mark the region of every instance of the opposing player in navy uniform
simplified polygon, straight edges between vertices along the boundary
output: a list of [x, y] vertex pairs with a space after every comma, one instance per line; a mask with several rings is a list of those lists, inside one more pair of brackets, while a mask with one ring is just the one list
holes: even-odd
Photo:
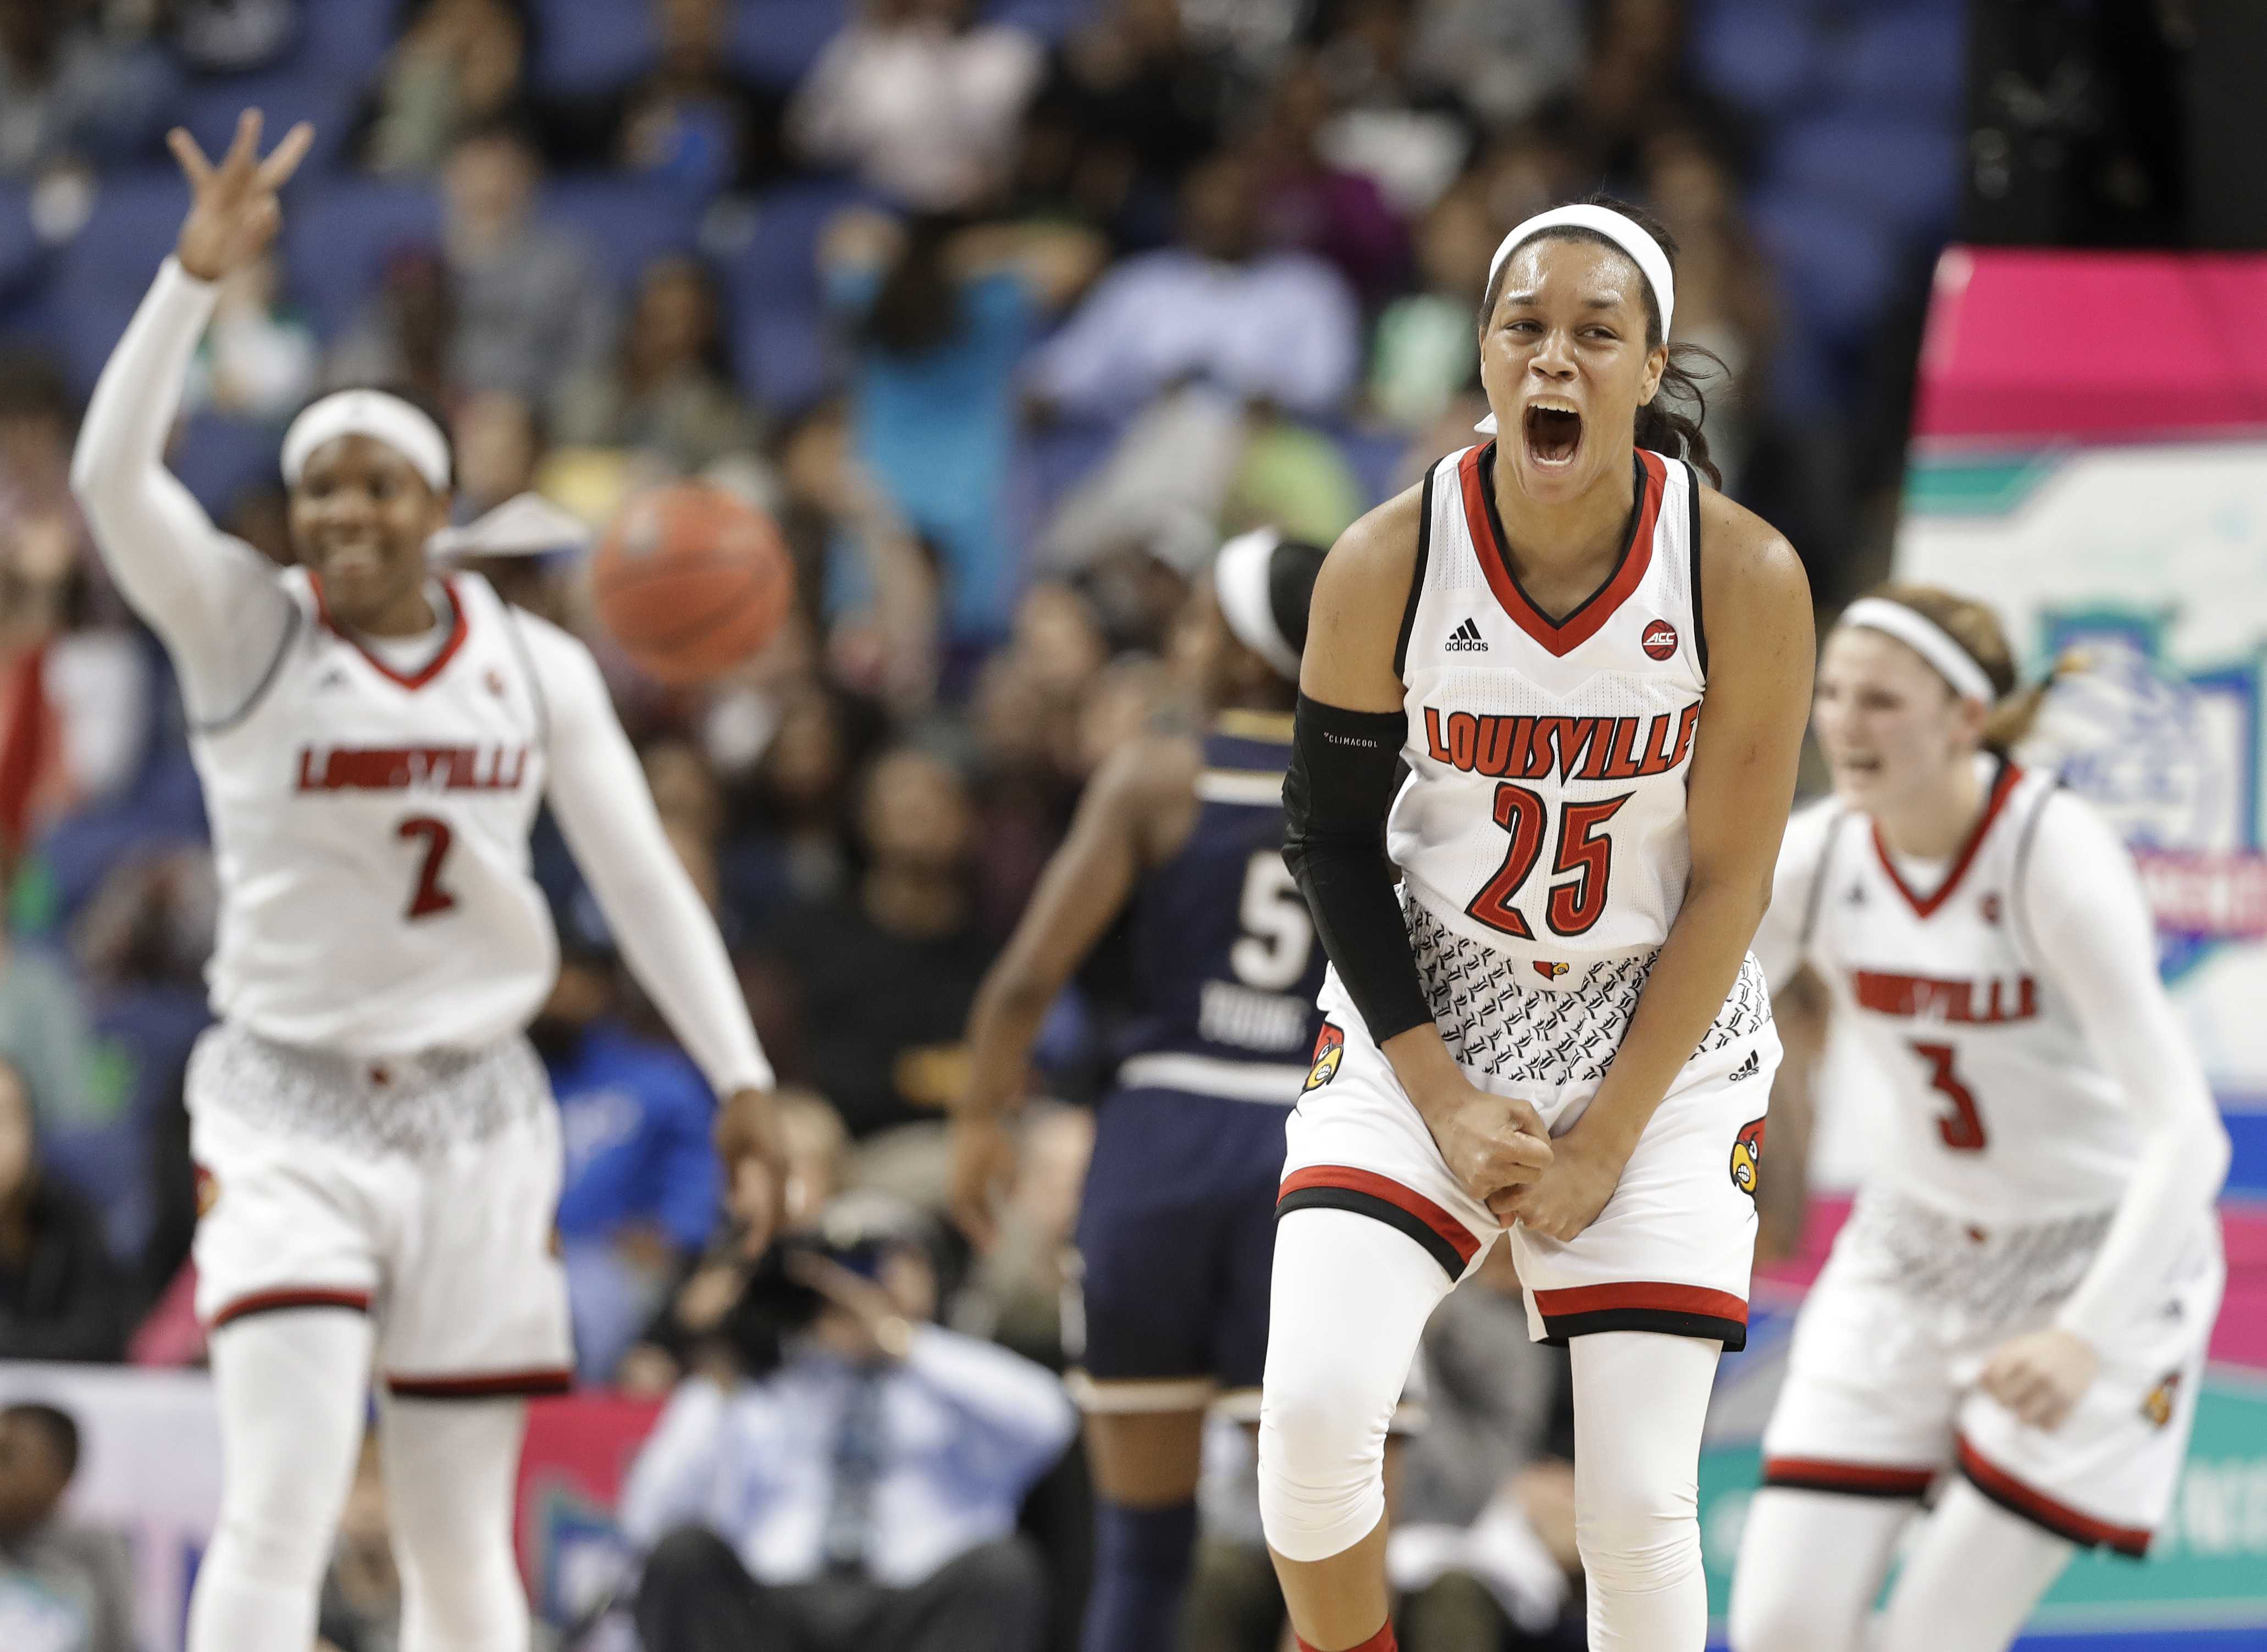
[[1202, 1423], [1209, 1404], [1244, 1397], [1253, 1417], [1265, 1358], [1276, 1195], [1285, 1150], [1285, 1120], [1316, 1062], [1324, 956], [1305, 905], [1282, 859], [1282, 788], [1309, 601], [1324, 552], [1263, 530], [1229, 542], [1196, 598], [1192, 636], [1214, 722], [1203, 738], [1155, 733], [1126, 744], [1097, 773], [1008, 947], [979, 990], [970, 1024], [972, 1075], [954, 1121], [954, 1204], [976, 1243], [989, 1241], [993, 1194], [1013, 1164], [1004, 1113], [1022, 1094], [1031, 1046], [1049, 1005], [1122, 914], [1130, 919], [1135, 1005], [1112, 1094], [1104, 1103], [1079, 1224], [1085, 1334], [1077, 1385], [1097, 1495], [1096, 1573], [1082, 1643], [1086, 1652], [1141, 1652], [1170, 1643], [1193, 1549]]

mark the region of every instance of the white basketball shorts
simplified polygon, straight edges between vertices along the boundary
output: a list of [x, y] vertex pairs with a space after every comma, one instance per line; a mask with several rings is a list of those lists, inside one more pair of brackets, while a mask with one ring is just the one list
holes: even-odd
[[375, 1061], [283, 1046], [225, 1024], [206, 1033], [190, 1063], [187, 1088], [201, 1212], [194, 1244], [197, 1313], [210, 1331], [262, 1312], [308, 1306], [348, 1307], [374, 1316], [379, 1372], [393, 1394], [408, 1398], [472, 1398], [561, 1392], [571, 1385], [573, 1362], [564, 1271], [554, 1250], [553, 1225], [563, 1171], [557, 1110], [539, 1059], [519, 1037], [472, 1052], [439, 1052]]
[[[1781, 1049], [1751, 960], [1733, 999], [1654, 1114], [1608, 1202], [1590, 1226], [1565, 1244], [1512, 1227], [1510, 1239], [1535, 1340], [1559, 1343], [1587, 1333], [1638, 1330], [1719, 1340], [1731, 1351], [1744, 1347], [1764, 1115]], [[1427, 1247], [1454, 1281], [1468, 1273], [1503, 1226], [1451, 1173], [1430, 1133], [1332, 971], [1320, 997], [1326, 1020], [1307, 1086], [1290, 1120], [1278, 1213], [1315, 1205], [1358, 1210], [1390, 1224]], [[1596, 1082], [1544, 1085], [1506, 1079], [1465, 1058], [1463, 1071], [1481, 1089], [1531, 1101], [1556, 1136], [1577, 1121]], [[1552, 990], [1513, 987], [1491, 1005], [1506, 1049], [1524, 1041], [1523, 1027], [1544, 1027], [1566, 1018]], [[1480, 1042], [1444, 1029], [1453, 1052]]]
[[[2098, 1376], [2071, 1415], [2052, 1431], [2030, 1427], [1975, 1386], [1987, 1357], [2006, 1339], [2051, 1323], [2054, 1303], [2039, 1303], [1995, 1325], [1942, 1297], [1918, 1294], [1887, 1220], [1866, 1215], [1861, 1208], [1845, 1228], [1799, 1316], [1786, 1384], [1764, 1437], [1765, 1485], [1884, 1498], [1920, 1498], [1939, 1476], [1956, 1470], [1996, 1503], [2041, 1527], [2079, 1544], [2140, 1556], [2168, 1508], [2182, 1467], [2226, 1272], [2216, 1224], [2200, 1228], [2168, 1261], [2163, 1290], [2134, 1309], [2105, 1347]], [[2023, 1237], [1969, 1230], [1979, 1247]]]

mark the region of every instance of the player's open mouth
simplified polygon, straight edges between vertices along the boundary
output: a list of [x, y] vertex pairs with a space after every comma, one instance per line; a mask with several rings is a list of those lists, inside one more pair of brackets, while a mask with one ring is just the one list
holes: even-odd
[[1522, 422], [1529, 459], [1539, 466], [1558, 467], [1572, 464], [1579, 449], [1582, 432], [1582, 415], [1570, 408], [1530, 405], [1524, 413]]

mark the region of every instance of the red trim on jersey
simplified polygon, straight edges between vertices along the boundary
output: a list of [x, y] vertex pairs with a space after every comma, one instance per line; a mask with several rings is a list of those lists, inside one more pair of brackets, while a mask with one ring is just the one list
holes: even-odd
[[1926, 898], [1917, 895], [1904, 882], [1893, 862], [1877, 822], [1871, 823], [1872, 839], [1880, 865], [1891, 883], [1919, 917], [1926, 921], [1950, 898], [1977, 855], [1990, 830], [2024, 772], [2013, 762], [2003, 762], [1984, 808], [1942, 882]]
[[209, 1330], [216, 1331], [233, 1320], [253, 1314], [278, 1310], [308, 1307], [341, 1307], [367, 1313], [370, 1302], [370, 1292], [352, 1289], [312, 1287], [287, 1287], [250, 1294], [231, 1301], [215, 1313], [209, 1323]]
[[1801, 1457], [1767, 1457], [1763, 1463], [1764, 1484], [1788, 1488], [1846, 1492], [1884, 1497], [1917, 1497], [1925, 1493], [1937, 1476], [1933, 1468], [1903, 1468]]
[[1668, 476], [1661, 457], [1641, 449], [1634, 451], [1644, 480], [1632, 536], [1608, 581], [1559, 622], [1551, 620], [1535, 606], [1518, 585], [1504, 540], [1490, 483], [1496, 442], [1465, 451], [1459, 466], [1468, 529], [1483, 572], [1501, 608], [1528, 635], [1555, 656], [1563, 656], [1595, 635], [1643, 580], [1652, 559], [1654, 532]]
[[399, 1398], [444, 1400], [547, 1395], [569, 1393], [573, 1386], [574, 1372], [568, 1368], [538, 1368], [470, 1376], [421, 1378], [388, 1375], [385, 1379], [388, 1392]]
[[1963, 1474], [1993, 1502], [2053, 1533], [2082, 1545], [2105, 1546], [2135, 1558], [2145, 1555], [2153, 1532], [2146, 1528], [2118, 1526], [2092, 1517], [2021, 1482], [1982, 1457], [1963, 1436], [1957, 1441], [1959, 1465]]
[[1310, 1188], [1333, 1188], [1365, 1194], [1382, 1200], [1411, 1215], [1440, 1237], [1467, 1265], [1480, 1248], [1480, 1241], [1463, 1222], [1422, 1195], [1383, 1175], [1350, 1166], [1324, 1165], [1304, 1167], [1283, 1178], [1279, 1188], [1279, 1200], [1284, 1195]]
[[469, 632], [466, 609], [455, 582], [444, 574], [440, 581], [448, 596], [454, 619], [450, 634], [431, 660], [414, 675], [405, 676], [372, 651], [360, 637], [337, 624], [329, 612], [319, 575], [310, 573], [309, 577], [321, 625], [350, 643], [378, 672], [410, 691], [421, 689], [438, 676], [462, 646]]
[[1617, 1310], [1639, 1309], [1699, 1315], [1746, 1323], [1749, 1304], [1738, 1295], [1706, 1288], [1660, 1282], [1618, 1282], [1588, 1286], [1534, 1290], [1532, 1294], [1538, 1313], [1547, 1318]]

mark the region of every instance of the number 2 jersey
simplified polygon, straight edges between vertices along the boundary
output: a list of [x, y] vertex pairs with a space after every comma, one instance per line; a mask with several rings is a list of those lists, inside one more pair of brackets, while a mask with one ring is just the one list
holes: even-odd
[[[1386, 847], [1403, 874], [1405, 910], [1420, 970], [1443, 1037], [1462, 1061], [1505, 1078], [1545, 1110], [1595, 1086], [1609, 1066], [1655, 954], [1678, 914], [1691, 866], [1686, 788], [1707, 671], [1698, 584], [1698, 478], [1682, 462], [1642, 450], [1633, 452], [1634, 515], [1620, 559], [1597, 592], [1556, 622], [1533, 605], [1515, 575], [1494, 502], [1493, 442], [1442, 458], [1425, 481], [1418, 561], [1395, 666], [1405, 689], [1407, 778], [1389, 815]], [[1770, 1019], [1759, 974], [1750, 965], [1702, 1048], [1744, 1035]]]
[[2118, 1202], [2132, 1173], [2140, 1134], [2129, 1105], [2092, 1048], [2087, 1029], [2041, 963], [2027, 881], [2039, 857], [2057, 855], [2058, 834], [2094, 826], [2082, 800], [2010, 763], [1978, 758], [1985, 802], [1975, 826], [1948, 863], [1900, 863], [1868, 818], [1829, 798], [1797, 812], [1786, 831], [1772, 908], [1756, 948], [1775, 982], [1807, 961], [1825, 983], [1838, 1023], [1854, 1033], [1871, 1066], [1887, 1080], [1892, 1106], [1867, 1181], [1989, 1231], [2107, 1212]]
[[1199, 813], [1186, 840], [1172, 856], [1144, 874], [1130, 908], [1133, 1018], [1120, 1043], [1119, 1083], [1291, 1106], [1307, 1077], [1320, 1022], [1316, 1000], [1325, 965], [1308, 909], [1282, 857], [1282, 780], [1288, 764], [1292, 719], [1287, 714], [1224, 712], [1203, 742], [1204, 767], [1196, 782]]
[[371, 1055], [480, 1046], [524, 1027], [546, 999], [556, 971], [557, 941], [547, 903], [531, 874], [529, 838], [547, 781], [545, 701], [524, 631], [542, 623], [510, 610], [477, 575], [450, 576], [446, 640], [422, 668], [405, 676], [333, 625], [304, 570], [281, 576], [296, 616], [268, 677], [234, 720], [194, 731], [191, 749], [204, 789], [222, 893], [220, 931], [209, 973], [214, 1010], [224, 1019], [279, 1042]]

